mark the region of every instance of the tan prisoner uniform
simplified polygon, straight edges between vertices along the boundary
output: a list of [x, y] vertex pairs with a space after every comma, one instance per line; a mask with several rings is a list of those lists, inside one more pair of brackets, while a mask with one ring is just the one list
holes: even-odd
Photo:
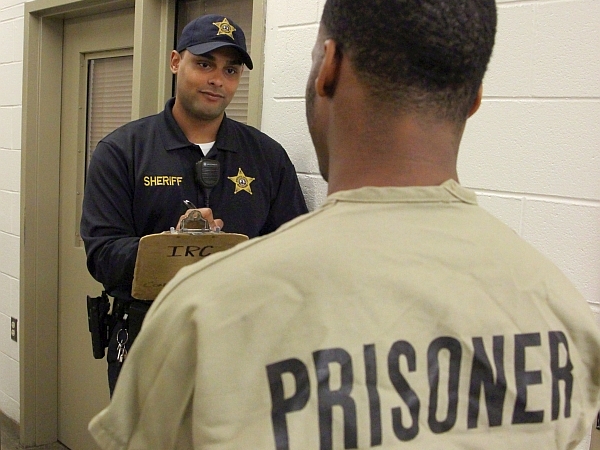
[[368, 188], [335, 193], [321, 209], [292, 221], [268, 237], [257, 238], [181, 271], [152, 306], [137, 342], [125, 364], [112, 404], [91, 422], [91, 432], [106, 448], [293, 449], [363, 448], [452, 449], [573, 449], [590, 429], [599, 401], [600, 334], [585, 301], [558, 269], [503, 224], [476, 205], [475, 195], [451, 180], [438, 187]]

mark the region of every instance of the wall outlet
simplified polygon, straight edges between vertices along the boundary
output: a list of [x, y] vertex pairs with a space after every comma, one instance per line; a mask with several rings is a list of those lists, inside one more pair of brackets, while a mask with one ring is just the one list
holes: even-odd
[[18, 331], [17, 328], [17, 322], [18, 322], [16, 318], [11, 317], [11, 339], [16, 342], [17, 342]]

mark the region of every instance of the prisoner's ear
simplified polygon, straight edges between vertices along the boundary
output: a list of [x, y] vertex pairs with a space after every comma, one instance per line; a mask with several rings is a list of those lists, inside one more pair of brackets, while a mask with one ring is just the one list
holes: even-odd
[[481, 104], [482, 99], [483, 87], [484, 86], [480, 85], [477, 95], [473, 103], [469, 112], [468, 117], [470, 117], [477, 112]]
[[332, 39], [327, 39], [324, 43], [324, 53], [318, 75], [315, 81], [315, 86], [317, 94], [321, 96], [331, 97], [334, 95], [338, 80], [342, 60], [343, 56], [336, 42]]

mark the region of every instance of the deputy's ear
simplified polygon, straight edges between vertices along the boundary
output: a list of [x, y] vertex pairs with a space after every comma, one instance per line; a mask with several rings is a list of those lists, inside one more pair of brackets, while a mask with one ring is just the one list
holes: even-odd
[[331, 39], [327, 39], [324, 43], [324, 53], [318, 75], [315, 81], [316, 94], [320, 96], [333, 97], [338, 80], [342, 57], [342, 55], [335, 41]]
[[471, 117], [479, 108], [481, 104], [482, 98], [483, 87], [484, 86], [480, 85], [477, 95], [469, 112], [468, 117]]
[[177, 74], [179, 66], [181, 59], [181, 54], [175, 50], [174, 49], [171, 53], [170, 60], [170, 69], [173, 74]]

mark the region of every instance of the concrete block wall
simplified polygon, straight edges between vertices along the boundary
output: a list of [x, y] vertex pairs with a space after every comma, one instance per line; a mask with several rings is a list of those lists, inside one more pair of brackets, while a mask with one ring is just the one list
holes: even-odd
[[[496, 46], [484, 84], [484, 101], [479, 111], [468, 121], [459, 158], [459, 175], [463, 184], [477, 191], [481, 205], [501, 219], [562, 268], [585, 296], [600, 322], [600, 133], [600, 76], [600, 2], [595, 0], [509, 1], [498, 0], [499, 18]], [[267, 3], [266, 54], [262, 129], [281, 142], [291, 155], [313, 208], [323, 200], [326, 185], [318, 174], [318, 168], [304, 116], [304, 90], [310, 66], [310, 57], [324, 0], [297, 2], [293, 0], [274, 0]]]
[[570, 278], [586, 298], [600, 325], [600, 128], [597, 124], [600, 116], [600, 4], [593, 0], [575, 1], [539, 1], [529, 2], [499, 1], [499, 18], [497, 42], [488, 74], [484, 82], [484, 101], [481, 110], [468, 122], [459, 163], [461, 181], [478, 191], [482, 205], [498, 216], [558, 265]]
[[0, 232], [0, 410], [7, 416], [15, 420], [19, 419], [19, 350], [18, 343], [11, 340], [11, 316], [19, 320], [20, 208], [21, 127], [23, 38], [23, 2], [11, 0], [0, 0]]
[[311, 65], [311, 52], [315, 41], [324, 0], [311, 0], [300, 2], [293, 0], [272, 0], [267, 2], [267, 16], [265, 44], [265, 61], [264, 74], [262, 130], [276, 139], [284, 146], [293, 162], [298, 173], [308, 206], [311, 210], [323, 203], [327, 192], [327, 186], [319, 173], [318, 165], [306, 121], [304, 100], [306, 84]]
[[[495, 51], [484, 85], [484, 101], [480, 111], [468, 122], [459, 159], [459, 175], [463, 184], [476, 190], [481, 205], [497, 216], [561, 267], [585, 296], [600, 322], [600, 128], [597, 124], [600, 114], [600, 3], [596, 0], [549, 0], [499, 1], [499, 26]], [[0, 411], [17, 421], [19, 416], [18, 345], [10, 340], [10, 317], [19, 317], [18, 299], [20, 219], [19, 203], [23, 22], [23, 3], [15, 0], [0, 0], [0, 170]], [[267, 0], [267, 11], [262, 129], [284, 144], [294, 162], [311, 209], [321, 204], [326, 197], [326, 185], [320, 176], [304, 115], [304, 92], [310, 66], [310, 57], [324, 0]], [[585, 441], [579, 449], [587, 448]]]
[[[496, 46], [484, 84], [484, 100], [480, 109], [467, 124], [459, 159], [459, 176], [462, 184], [475, 190], [481, 205], [502, 220], [560, 267], [584, 295], [600, 326], [600, 125], [600, 3], [596, 0], [533, 0], [521, 1], [497, 0], [499, 16]], [[269, 0], [267, 6], [264, 94], [262, 129], [282, 143], [292, 157], [311, 208], [320, 204], [325, 197], [326, 185], [318, 175], [318, 167], [304, 117], [304, 92], [310, 66], [310, 56], [317, 32], [319, 19], [325, 0]], [[579, 445], [579, 450], [589, 449], [589, 439]]]

